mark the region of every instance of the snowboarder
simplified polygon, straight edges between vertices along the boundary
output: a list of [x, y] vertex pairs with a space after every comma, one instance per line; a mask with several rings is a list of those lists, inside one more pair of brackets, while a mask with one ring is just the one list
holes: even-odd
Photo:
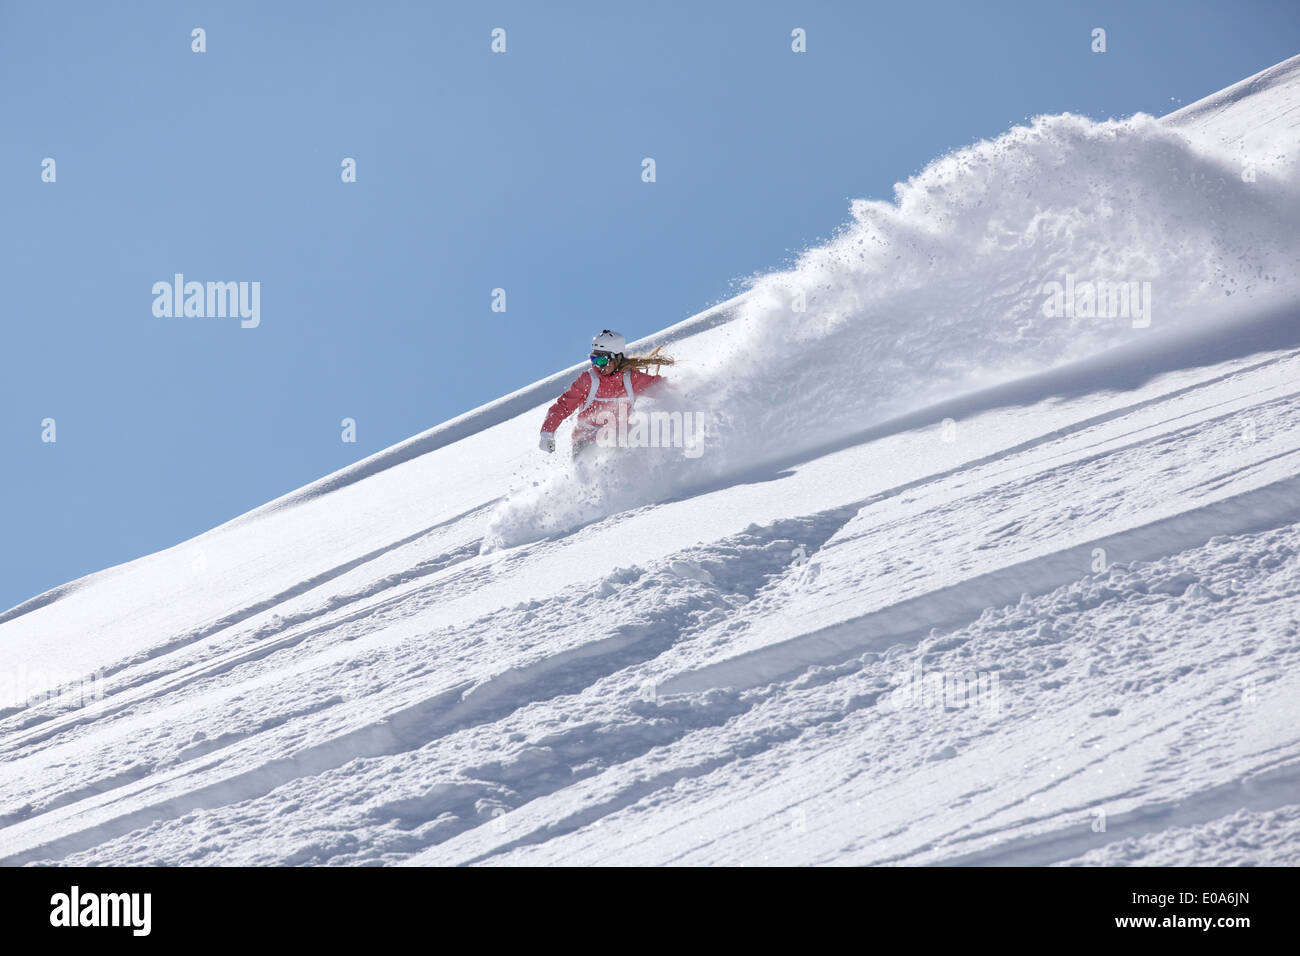
[[[626, 342], [622, 334], [607, 329], [602, 331], [593, 339], [590, 360], [591, 364], [549, 408], [540, 436], [539, 447], [549, 453], [555, 451], [555, 433], [562, 421], [577, 411], [573, 437], [573, 452], [576, 457], [580, 451], [593, 445], [600, 427], [611, 420], [611, 414], [617, 415], [619, 403], [626, 403], [629, 412], [639, 396], [662, 381], [658, 373], [661, 366], [673, 365], [673, 358], [660, 354], [660, 346], [644, 356], [629, 356], [624, 353]], [[654, 369], [656, 374], [649, 374], [646, 369]]]

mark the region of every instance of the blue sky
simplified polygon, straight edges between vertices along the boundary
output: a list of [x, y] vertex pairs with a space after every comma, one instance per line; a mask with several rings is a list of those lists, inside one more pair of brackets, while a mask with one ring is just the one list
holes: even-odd
[[[1300, 5], [1291, 0], [1222, 2], [784, 3], [261, 3], [0, 4], [0, 187], [4, 365], [0, 381], [0, 610], [78, 576], [169, 546], [347, 464], [583, 358], [592, 331], [611, 326], [638, 338], [737, 292], [744, 277], [778, 267], [845, 221], [850, 198], [881, 198], [935, 156], [1041, 113], [1072, 111], [1095, 117], [1168, 112], [1298, 52]], [[262, 322], [154, 316], [152, 286], [180, 271], [190, 280], [260, 282]], [[1092, 28], [1107, 29], [1107, 53], [1089, 51]], [[340, 181], [343, 157], [357, 160], [357, 183]], [[793, 28], [807, 30], [807, 53], [790, 51]], [[490, 32], [505, 28], [507, 53], [492, 54]], [[655, 158], [657, 182], [641, 182], [642, 158]], [[506, 289], [506, 312], [491, 312], [492, 289]], [[193, 28], [206, 30], [206, 53], [191, 52]], [[343, 418], [356, 420], [356, 443], [341, 441]], [[55, 159], [56, 182], [41, 181], [45, 157]], [[54, 419], [56, 442], [41, 441], [43, 420]]]

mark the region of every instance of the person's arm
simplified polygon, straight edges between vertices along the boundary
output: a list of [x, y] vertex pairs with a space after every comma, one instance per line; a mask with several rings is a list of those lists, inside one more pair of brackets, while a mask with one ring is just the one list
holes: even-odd
[[569, 387], [549, 408], [542, 428], [539, 445], [544, 451], [553, 452], [555, 447], [554, 436], [560, 424], [583, 404], [591, 386], [590, 377], [585, 373], [572, 383]]
[[640, 369], [632, 369], [632, 382], [633, 390], [636, 395], [649, 394], [662, 385], [664, 379], [658, 375], [652, 375]]

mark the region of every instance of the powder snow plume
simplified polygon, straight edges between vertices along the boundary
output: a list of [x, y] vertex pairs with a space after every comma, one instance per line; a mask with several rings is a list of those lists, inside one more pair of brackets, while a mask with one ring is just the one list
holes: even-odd
[[[1068, 114], [1043, 117], [942, 157], [896, 189], [894, 202], [857, 200], [851, 218], [827, 244], [805, 251], [792, 268], [759, 277], [723, 331], [680, 343], [670, 402], [673, 408], [704, 410], [713, 424], [706, 451], [698, 460], [670, 455], [623, 454], [583, 488], [569, 473], [554, 474], [503, 501], [494, 518], [485, 550], [542, 537], [848, 436], [882, 420], [984, 386], [1052, 368], [1146, 336], [1167, 335], [1195, 322], [1244, 318], [1267, 303], [1300, 300], [1300, 170], [1295, 155], [1277, 157], [1251, 183], [1243, 180], [1238, 157], [1146, 115], [1103, 122]], [[1148, 315], [1047, 315], [1048, 283], [1124, 283], [1150, 290]]]

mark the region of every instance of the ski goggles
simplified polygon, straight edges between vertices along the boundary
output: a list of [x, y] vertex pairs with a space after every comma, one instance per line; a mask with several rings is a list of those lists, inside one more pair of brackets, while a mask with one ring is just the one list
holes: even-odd
[[592, 364], [598, 368], [603, 368], [607, 366], [611, 360], [611, 355], [607, 353], [592, 353], [589, 357]]

